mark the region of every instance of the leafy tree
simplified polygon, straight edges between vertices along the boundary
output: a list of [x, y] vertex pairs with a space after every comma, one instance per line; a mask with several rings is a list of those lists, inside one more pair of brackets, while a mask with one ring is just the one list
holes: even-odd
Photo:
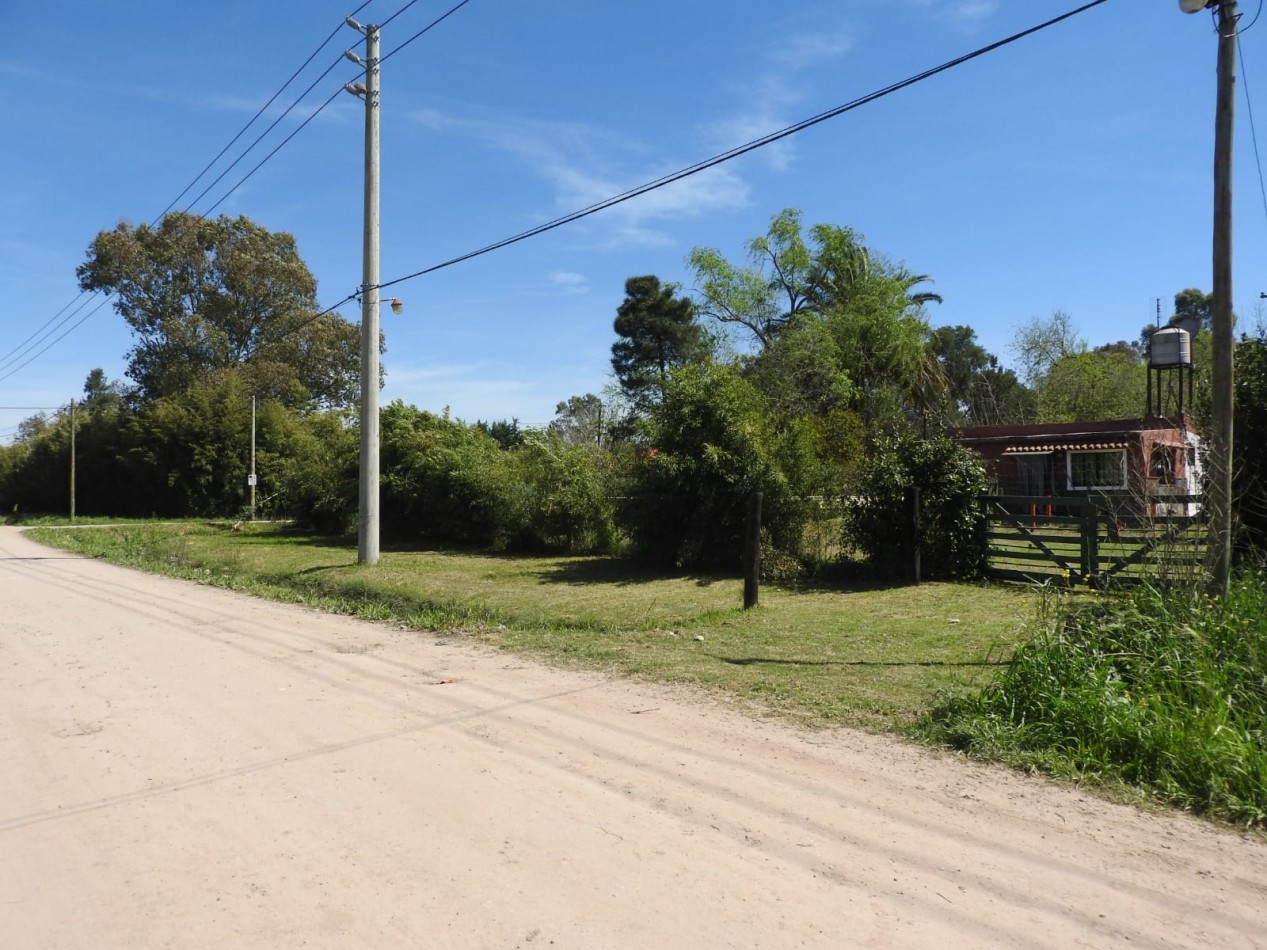
[[738, 567], [747, 499], [753, 491], [763, 491], [763, 527], [774, 550], [796, 552], [807, 509], [797, 496], [810, 493], [808, 480], [817, 473], [809, 428], [799, 425], [778, 430], [762, 396], [732, 367], [710, 364], [685, 366], [671, 378], [661, 403], [654, 408], [649, 424], [651, 448], [635, 468], [624, 515], [626, 527], [639, 553], [657, 562], [689, 567], [708, 566]]
[[1059, 360], [1087, 351], [1087, 344], [1075, 333], [1070, 315], [1058, 309], [1048, 318], [1033, 317], [1015, 330], [1011, 346], [1012, 351], [1020, 363], [1025, 381], [1035, 387]]
[[801, 211], [786, 209], [773, 217], [766, 235], [747, 241], [748, 266], [736, 266], [712, 248], [696, 247], [687, 258], [695, 272], [699, 311], [722, 324], [740, 324], [752, 333], [761, 349], [767, 346], [802, 313], [820, 314], [849, 305], [862, 293], [874, 297], [882, 286], [892, 302], [900, 302], [899, 310], [941, 300], [937, 294], [912, 292], [915, 286], [931, 279], [894, 265], [871, 253], [862, 243], [862, 236], [850, 228], [821, 224], [810, 227], [808, 243], [802, 232]]
[[501, 550], [520, 542], [528, 526], [531, 494], [515, 467], [514, 453], [504, 451], [494, 439], [476, 427], [420, 410], [396, 400], [383, 410], [381, 434], [383, 485], [383, 520], [394, 536], [403, 540], [425, 539]]
[[946, 381], [947, 395], [959, 419], [969, 425], [986, 425], [1032, 421], [1035, 408], [1032, 395], [1011, 370], [1003, 368], [996, 357], [979, 344], [974, 330], [967, 326], [944, 326], [933, 330], [929, 348], [939, 361]]
[[820, 319], [798, 318], [749, 362], [744, 375], [768, 400], [773, 411], [784, 419], [791, 419], [803, 416], [817, 416], [852, 407], [860, 394], [844, 364], [839, 344], [828, 323]]
[[145, 402], [180, 393], [210, 372], [239, 367], [249, 391], [293, 404], [348, 405], [358, 395], [359, 330], [334, 313], [319, 314], [315, 280], [298, 254], [293, 235], [265, 230], [245, 217], [208, 219], [185, 213], [170, 213], [156, 228], [123, 224], [97, 235], [77, 273], [81, 289], [114, 293], [115, 307], [136, 336], [127, 371]]
[[532, 548], [561, 551], [570, 554], [584, 554], [610, 551], [616, 542], [615, 507], [611, 482], [613, 477], [612, 454], [592, 444], [567, 444], [554, 432], [532, 434], [515, 454], [519, 472], [530, 492], [529, 520], [524, 539]]
[[747, 241], [749, 266], [735, 266], [713, 248], [695, 247], [687, 258], [695, 272], [700, 312], [723, 324], [738, 324], [750, 331], [763, 348], [799, 313], [811, 307], [812, 265], [811, 252], [801, 234], [801, 213], [795, 209], [786, 209], [773, 218], [766, 235]]
[[504, 449], [513, 449], [525, 444], [525, 432], [521, 429], [517, 417], [510, 420], [501, 420], [490, 422], [476, 421], [475, 427], [491, 437]]
[[1236, 348], [1234, 440], [1235, 459], [1234, 484], [1241, 529], [1240, 548], [1267, 553], [1267, 335], [1261, 332], [1255, 337], [1243, 338]]
[[247, 504], [250, 445], [250, 394], [239, 376], [231, 374], [218, 378], [206, 377], [192, 382], [186, 390], [159, 398], [137, 414], [132, 442], [128, 449], [130, 467], [150, 492], [149, 512], [172, 516], [225, 516], [239, 513]]
[[951, 439], [940, 437], [931, 439], [879, 439], [865, 466], [856, 502], [847, 512], [847, 531], [854, 544], [865, 553], [873, 570], [882, 577], [899, 577], [903, 572], [903, 533], [899, 527], [907, 520], [905, 492], [912, 487], [919, 490], [923, 573], [930, 578], [973, 578], [984, 569], [986, 550], [986, 520], [978, 499], [989, 487], [984, 464], [975, 453]]
[[1195, 288], [1187, 288], [1175, 294], [1174, 303], [1174, 312], [1169, 324], [1173, 326], [1182, 326], [1194, 333], [1199, 329], [1212, 330], [1214, 297], [1212, 293], [1207, 294]]
[[573, 396], [557, 404], [555, 418], [547, 428], [557, 434], [566, 444], [600, 444], [612, 422], [610, 413], [599, 396], [589, 393], [582, 396]]
[[619, 338], [612, 346], [612, 367], [618, 381], [635, 410], [644, 414], [660, 399], [672, 368], [705, 359], [712, 353], [704, 329], [696, 320], [694, 304], [687, 298], [676, 298], [674, 285], [662, 285], [656, 276], [629, 277], [625, 285], [626, 298], [619, 307], [613, 327]]
[[1146, 366], [1131, 350], [1101, 350], [1069, 354], [1057, 360], [1044, 374], [1037, 391], [1039, 419], [1044, 422], [1100, 421], [1141, 418], [1144, 414], [1146, 397]]
[[84, 406], [92, 411], [115, 410], [119, 407], [126, 393], [126, 388], [122, 383], [108, 379], [103, 369], [95, 367], [87, 376], [84, 386]]

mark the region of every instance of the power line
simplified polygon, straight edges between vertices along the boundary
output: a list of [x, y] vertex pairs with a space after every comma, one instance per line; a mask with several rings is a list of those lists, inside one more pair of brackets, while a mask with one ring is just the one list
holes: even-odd
[[[312, 52], [307, 58], [217, 154], [180, 192], [151, 223], [151, 227], [155, 226], [240, 139], [308, 66], [339, 32], [343, 24], [339, 23]], [[21, 358], [30, 348], [28, 344], [35, 345], [62, 326], [74, 317], [74, 312], [61, 322], [57, 322], [62, 313], [79, 302], [89, 292], [85, 291], [64, 306], [25, 340], [7, 354], [0, 363], [0, 370]], [[311, 85], [282, 116], [283, 119], [313, 87]], [[369, 5], [372, 0], [366, 0], [351, 12], [353, 16]], [[234, 165], [230, 165], [208, 188], [213, 187]], [[238, 162], [258, 143], [258, 139], [239, 157]], [[203, 191], [194, 201], [199, 200], [207, 191]], [[333, 65], [318, 80], [324, 77], [332, 69]], [[264, 135], [278, 123], [274, 122]], [[87, 305], [85, 301], [75, 312]]]
[[1252, 109], [1252, 103], [1245, 66], [1242, 46], [1238, 44], [1238, 56], [1240, 61], [1241, 75], [1254, 152], [1255, 160], [1263, 203], [1264, 213], [1267, 217], [1267, 184], [1265, 184]]
[[481, 248], [393, 280], [379, 284], [376, 289], [384, 289], [492, 252], [571, 223], [709, 169], [880, 99], [1044, 30], [1107, 2], [1107, 0], [1092, 0], [1082, 6], [964, 55], [772, 133], [670, 174], [584, 208]]
[[67, 336], [85, 322], [106, 304], [112, 295], [107, 295], [100, 300], [95, 307], [73, 324], [24, 361], [0, 376], [0, 381], [6, 380], [38, 358]]
[[[469, 3], [472, 0], [461, 0], [461, 1], [389, 52], [380, 58], [380, 63], [385, 62], [406, 47]], [[415, 2], [417, 0], [413, 0], [384, 23], [384, 25], [389, 22]]]
[[[190, 203], [190, 208], [203, 197], [265, 137], [343, 60], [342, 55], [332, 63], [296, 100], [288, 109], [264, 130], [249, 147]], [[340, 87], [262, 160], [225, 193], [220, 199], [203, 213], [204, 217], [212, 212], [248, 180], [283, 147], [337, 98], [344, 87]], [[380, 59], [380, 64], [416, 40], [472, 1], [462, 0]], [[419, 0], [410, 0], [385, 20], [382, 25], [386, 25], [412, 7]], [[354, 15], [368, 5], [368, 1], [353, 11]]]
[[[83, 307], [87, 305], [87, 301], [79, 302], [90, 293], [85, 291], [65, 305], [47, 321], [39, 327], [29, 336], [8, 353], [0, 363], [0, 371], [24, 355], [75, 316]], [[80, 304], [69, 314], [58, 322], [58, 318], [75, 304]]]
[[[339, 23], [307, 58], [217, 154], [182, 190], [150, 224], [153, 228], [237, 142], [308, 66], [339, 32], [343, 24]], [[66, 324], [87, 302], [83, 303], [58, 323], [61, 314], [81, 301], [87, 292], [85, 291], [64, 306], [25, 340], [7, 354], [0, 363], [0, 370], [20, 359], [34, 346]], [[191, 202], [191, 206], [199, 200], [257, 145], [259, 141], [295, 108], [308, 92], [339, 63], [337, 59], [288, 109], [202, 192]], [[353, 16], [369, 5], [372, 0], [366, 0], [352, 12]], [[30, 362], [30, 360], [0, 378], [5, 379]], [[80, 320], [69, 329], [74, 329], [85, 321]], [[39, 356], [49, 348], [45, 348], [34, 355]], [[68, 335], [63, 333], [54, 343]]]
[[[291, 104], [284, 112], [280, 115], [231, 163], [186, 206], [186, 212], [190, 211], [196, 203], [204, 197], [235, 167], [283, 120], [298, 106], [303, 99], [344, 60], [341, 54]], [[198, 217], [205, 217], [246, 181], [283, 146], [287, 143], [314, 118], [330, 104], [338, 94], [333, 95], [305, 120], [276, 148], [270, 153], [214, 204]]]
[[[217, 208], [244, 184], [300, 132], [335, 100], [345, 90], [341, 86], [326, 100], [249, 171], [215, 202], [199, 216], [204, 218]], [[322, 79], [338, 64], [337, 60], [321, 77]], [[217, 182], [222, 178], [223, 174], [198, 197], [200, 198]], [[241, 157], [246, 157], [244, 152]]]
[[[340, 31], [340, 23], [216, 156], [190, 182], [150, 225], [155, 226], [207, 173], [278, 98]], [[185, 209], [190, 210], [258, 145], [343, 59], [341, 55], [329, 66], [231, 163], [192, 200]], [[198, 216], [205, 217], [210, 214], [242, 186], [318, 115], [329, 106], [342, 90], [341, 86], [296, 128], [213, 204]], [[8, 355], [6, 364], [0, 364], [0, 369], [21, 358], [34, 346], [66, 324], [87, 302], [59, 323], [57, 317], [83, 297], [82, 293]], [[37, 358], [79, 326], [101, 307], [100, 303], [91, 312], [22, 363], [0, 377], [0, 381], [8, 378]], [[420, 30], [382, 59], [386, 59], [426, 33], [471, 1], [463, 0]], [[383, 21], [389, 23], [414, 5], [418, 0], [411, 0]], [[357, 296], [353, 295], [328, 310], [314, 316], [314, 320]], [[352, 16], [364, 9], [373, 0], [366, 0], [352, 12]]]
[[[313, 51], [301, 65], [230, 140], [220, 151], [185, 187], [167, 206], [150, 225], [153, 226], [185, 196], [196, 184], [233, 146], [308, 66], [339, 32], [344, 24], [340, 23], [330, 33]], [[353, 16], [369, 5], [372, 0], [366, 0], [352, 12]], [[312, 87], [299, 97], [296, 103], [303, 98]]]

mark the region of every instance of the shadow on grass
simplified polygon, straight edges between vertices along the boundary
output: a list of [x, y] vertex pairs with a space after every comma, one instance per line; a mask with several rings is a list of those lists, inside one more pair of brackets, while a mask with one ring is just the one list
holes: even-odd
[[869, 661], [857, 660], [819, 661], [752, 657], [746, 658], [727, 658], [713, 655], [713, 658], [730, 665], [743, 666], [766, 665], [862, 667], [1002, 667], [1008, 665], [1006, 661], [935, 661], [931, 660], [919, 661]]
[[310, 575], [329, 571], [345, 569], [353, 565], [349, 563], [343, 563], [341, 564], [317, 565], [295, 571], [294, 575]]
[[[737, 577], [721, 573], [692, 573], [664, 569], [636, 561], [612, 558], [587, 558], [583, 559], [563, 559], [531, 574], [546, 583], [573, 584], [597, 584], [617, 586], [627, 586], [674, 580], [685, 580], [694, 582], [697, 586], [707, 587], [719, 582], [738, 581]], [[516, 560], [515, 555], [506, 555], [507, 560]]]

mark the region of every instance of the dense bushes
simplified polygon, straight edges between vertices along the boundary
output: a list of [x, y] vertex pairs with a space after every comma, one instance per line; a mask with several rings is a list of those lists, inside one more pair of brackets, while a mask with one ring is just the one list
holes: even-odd
[[1002, 675], [980, 694], [945, 701], [935, 712], [926, 727], [935, 738], [974, 753], [1071, 776], [1099, 775], [1139, 787], [1180, 806], [1248, 824], [1267, 824], [1267, 582], [1259, 569], [1235, 577], [1228, 598], [1218, 599], [1179, 587], [1164, 590], [1142, 586], [1114, 600], [1099, 601], [1092, 607], [1051, 610], [1038, 637], [1019, 649]]
[[762, 396], [734, 370], [725, 366], [703, 365], [682, 368], [669, 382], [661, 402], [653, 411], [648, 429], [650, 444], [633, 470], [629, 497], [624, 512], [624, 522], [638, 554], [667, 565], [738, 567], [747, 497], [757, 491], [764, 493], [763, 523], [770, 543], [777, 549], [795, 550], [803, 524], [805, 505], [799, 498], [804, 478], [813, 468], [809, 429], [800, 426], [776, 432]]
[[512, 455], [481, 429], [416, 409], [397, 401], [385, 408], [382, 415], [380, 464], [383, 478], [382, 507], [385, 535], [396, 540], [412, 541], [422, 539], [503, 550], [518, 540], [526, 529], [529, 507], [528, 490], [516, 473]]
[[[491, 436], [487, 425], [470, 425], [393, 401], [381, 415], [381, 525], [385, 542], [400, 544], [457, 544], [487, 549], [594, 553], [626, 550], [667, 566], [739, 568], [748, 497], [762, 491], [764, 562], [788, 578], [841, 555], [840, 500], [859, 507], [853, 526], [858, 543], [882, 572], [893, 572], [902, 486], [918, 483], [925, 490], [926, 562], [932, 575], [967, 576], [978, 566], [971, 501], [981, 487], [978, 468], [946, 442], [882, 443], [868, 454], [859, 417], [848, 409], [788, 418], [735, 366], [703, 364], [677, 369], [649, 417], [630, 439], [601, 447], [592, 443], [570, 444], [553, 430], [522, 432], [510, 445]], [[242, 381], [227, 373], [140, 408], [117, 400], [84, 410], [78, 416], [79, 514], [242, 517], [249, 499], [251, 398]], [[293, 518], [302, 529], [337, 534], [355, 530], [358, 504], [359, 431], [348, 411], [298, 412], [273, 401], [260, 401], [256, 421], [257, 516]], [[64, 415], [38, 423], [20, 443], [0, 449], [0, 504], [26, 512], [66, 511], [70, 421]], [[859, 469], [866, 467], [865, 485], [857, 487]]]
[[907, 518], [905, 498], [908, 489], [919, 489], [923, 573], [930, 578], [970, 578], [980, 576], [986, 556], [985, 519], [977, 498], [987, 490], [986, 470], [978, 456], [946, 437], [927, 439], [887, 439], [877, 442], [865, 464], [857, 497], [848, 505], [847, 534], [867, 558], [873, 570], [884, 576], [900, 576], [902, 568], [903, 530]]

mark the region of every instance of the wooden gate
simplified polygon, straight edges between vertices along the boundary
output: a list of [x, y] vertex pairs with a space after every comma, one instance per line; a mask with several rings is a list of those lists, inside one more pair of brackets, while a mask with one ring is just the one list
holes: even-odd
[[1101, 586], [1112, 581], [1137, 581], [1147, 578], [1197, 578], [1203, 568], [1206, 546], [1204, 522], [1194, 511], [1199, 498], [1181, 494], [1145, 499], [1107, 495], [1073, 496], [991, 496], [983, 496], [988, 528], [988, 574], [1000, 578]]

